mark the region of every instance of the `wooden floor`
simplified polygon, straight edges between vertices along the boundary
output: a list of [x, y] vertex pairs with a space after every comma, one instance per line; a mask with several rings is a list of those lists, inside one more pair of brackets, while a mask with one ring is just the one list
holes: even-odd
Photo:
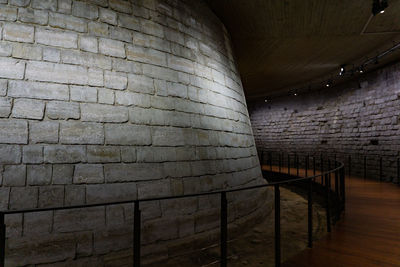
[[[314, 243], [314, 248], [305, 250], [288, 261], [281, 265], [286, 267], [293, 266], [324, 266], [322, 267], [335, 266], [348, 267], [355, 266], [359, 267], [378, 266], [400, 266], [400, 186], [389, 183], [380, 183], [379, 181], [365, 180], [354, 177], [346, 178], [346, 209], [343, 218], [332, 228], [332, 232], [328, 234], [325, 238]], [[269, 169], [266, 165], [262, 169]], [[290, 173], [295, 173], [294, 168]]]

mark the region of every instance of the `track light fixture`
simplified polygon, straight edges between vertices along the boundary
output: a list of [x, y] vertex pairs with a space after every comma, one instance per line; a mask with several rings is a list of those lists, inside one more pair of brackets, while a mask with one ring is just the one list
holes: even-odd
[[388, 0], [373, 0], [372, 9], [372, 13], [374, 16], [381, 13], [384, 13], [384, 11], [388, 6]]
[[332, 84], [332, 80], [328, 80], [326, 84], [326, 87], [330, 87]]
[[339, 75], [342, 76], [344, 75], [346, 71], [345, 66], [346, 65], [342, 65], [341, 64], [340, 69]]

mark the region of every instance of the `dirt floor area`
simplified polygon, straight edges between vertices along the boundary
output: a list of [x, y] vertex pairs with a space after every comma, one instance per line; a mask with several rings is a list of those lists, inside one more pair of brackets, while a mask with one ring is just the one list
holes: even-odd
[[[263, 222], [233, 239], [228, 241], [228, 266], [274, 266], [274, 210]], [[285, 188], [281, 188], [281, 230], [282, 262], [308, 247], [307, 246], [307, 201], [301, 196]], [[189, 267], [193, 266], [220, 266], [218, 261], [220, 250], [219, 245], [215, 245], [190, 254], [191, 255], [182, 256], [164, 261], [161, 265], [157, 264], [152, 266], [174, 267], [181, 266]], [[313, 231], [314, 241], [325, 235], [326, 231], [325, 210], [315, 202], [313, 208]]]

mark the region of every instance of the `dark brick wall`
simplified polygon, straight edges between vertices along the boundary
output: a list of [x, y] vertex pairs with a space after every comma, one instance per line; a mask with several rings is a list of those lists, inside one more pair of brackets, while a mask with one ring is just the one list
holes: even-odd
[[383, 179], [397, 181], [397, 158], [400, 154], [400, 64], [396, 64], [359, 77], [359, 81], [355, 80], [317, 92], [312, 92], [295, 96], [289, 96], [270, 100], [267, 104], [263, 101], [249, 103], [249, 110], [257, 148], [271, 151], [275, 151], [324, 154], [332, 157], [335, 153], [338, 158], [347, 161], [348, 155], [352, 156], [352, 173], [363, 175], [363, 168], [364, 156], [367, 156], [367, 163], [368, 177], [379, 178], [379, 157], [383, 158]]

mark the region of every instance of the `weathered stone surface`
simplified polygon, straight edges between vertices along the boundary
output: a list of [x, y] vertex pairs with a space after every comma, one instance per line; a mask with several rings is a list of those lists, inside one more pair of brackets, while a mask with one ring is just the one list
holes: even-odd
[[14, 145], [9, 145], [1, 144], [0, 147], [0, 164], [16, 164], [21, 162], [21, 155], [22, 155], [20, 146]]
[[132, 11], [132, 7], [130, 2], [129, 1], [119, 0], [109, 0], [109, 4], [112, 9], [117, 11], [120, 12], [127, 13], [131, 13]]
[[33, 119], [40, 120], [43, 118], [44, 110], [45, 105], [43, 101], [38, 100], [24, 99], [16, 99], [15, 101], [14, 99], [14, 104], [12, 113], [12, 117], [16, 118], [20, 118]]
[[88, 4], [84, 2], [76, 1], [73, 2], [72, 10], [72, 14], [75, 16], [89, 19], [93, 20], [98, 18], [98, 9], [96, 6]]
[[125, 58], [125, 47], [123, 42], [119, 41], [112, 40], [108, 39], [100, 38], [99, 43], [99, 50], [102, 54], [110, 56]]
[[153, 79], [147, 77], [142, 75], [138, 75], [130, 74], [132, 75], [128, 75], [128, 90], [131, 91], [141, 93], [154, 94], [155, 90], [154, 87], [154, 83]]
[[104, 78], [105, 86], [109, 88], [115, 89], [122, 90], [126, 89], [127, 85], [127, 77], [125, 73], [105, 71], [104, 76]]
[[105, 22], [109, 24], [116, 25], [117, 23], [117, 13], [111, 10], [104, 8], [99, 8], [99, 17], [100, 21]]
[[46, 211], [44, 212], [28, 213], [24, 215], [24, 226], [23, 224], [24, 230], [24, 235], [27, 236], [37, 236], [45, 234], [49, 234], [51, 232], [52, 216], [52, 212], [50, 211]]
[[34, 39], [34, 27], [20, 24], [5, 24], [3, 31], [3, 36], [5, 40], [21, 42], [27, 42], [32, 43]]
[[47, 48], [47, 47], [43, 49], [43, 60], [46, 61], [54, 62], [58, 63], [60, 62], [61, 54], [59, 49], [55, 48]]
[[56, 31], [38, 28], [35, 34], [35, 39], [37, 43], [47, 45], [66, 48], [77, 48], [77, 34], [68, 32]]
[[23, 155], [22, 162], [25, 163], [34, 164], [38, 164], [43, 163], [43, 146], [41, 145], [30, 145], [26, 146], [23, 146]]
[[42, 99], [68, 100], [69, 96], [68, 86], [64, 85], [59, 85], [47, 83], [30, 82], [22, 81], [10, 81], [9, 86], [8, 95], [14, 97], [26, 97]]
[[26, 23], [31, 23], [35, 24], [46, 25], [48, 21], [48, 14], [46, 11], [33, 9], [25, 8], [19, 8], [18, 11], [18, 20], [19, 20]]
[[30, 185], [47, 185], [51, 183], [52, 171], [52, 167], [53, 166], [45, 164], [47, 165], [28, 165], [27, 168], [27, 184]]
[[164, 177], [162, 165], [157, 164], [135, 163], [130, 164], [106, 164], [104, 167], [105, 174], [105, 178], [107, 183], [116, 182], [128, 182], [144, 180], [154, 180], [159, 179]]
[[51, 146], [45, 146], [44, 149], [44, 161], [47, 163], [74, 163], [85, 162], [86, 160], [86, 152], [84, 147], [80, 146], [70, 146], [55, 145]]
[[79, 39], [79, 48], [84, 51], [95, 53], [99, 52], [98, 51], [98, 43], [97, 38], [88, 36], [80, 36]]
[[78, 184], [85, 183], [83, 184], [98, 183], [103, 183], [104, 181], [103, 166], [100, 164], [76, 164], [74, 172], [73, 183]]
[[46, 107], [47, 115], [50, 119], [79, 119], [80, 117], [80, 109], [79, 104], [70, 102], [54, 101], [52, 101], [47, 103]]
[[9, 205], [10, 209], [16, 209], [33, 208], [37, 207], [38, 195], [38, 188], [36, 187], [13, 187], [11, 188], [10, 197], [10, 201]]
[[121, 125], [110, 125], [108, 123], [105, 127], [105, 140], [106, 144], [121, 145], [150, 145], [152, 141], [151, 140], [151, 132], [149, 127], [143, 126], [127, 125], [129, 124]]
[[64, 210], [56, 211], [54, 215], [54, 223], [53, 227], [54, 231], [61, 232], [72, 232], [88, 230], [99, 229], [103, 228], [105, 225], [105, 216], [103, 207], [94, 207], [92, 208], [80, 209], [68, 210]]
[[28, 141], [28, 128], [27, 121], [17, 120], [0, 120], [0, 143], [13, 144], [26, 144]]
[[53, 165], [52, 176], [52, 184], [58, 184], [62, 185], [67, 184], [72, 184], [72, 179], [73, 175], [74, 167], [73, 165], [63, 164], [55, 164], [57, 165]]
[[81, 86], [71, 86], [70, 89], [71, 96], [71, 100], [82, 102], [96, 102], [97, 100], [97, 89], [93, 87]]
[[48, 10], [52, 11], [56, 11], [57, 9], [57, 0], [32, 0], [32, 2], [31, 4], [33, 8], [40, 9]]
[[26, 166], [24, 165], [6, 165], [4, 169], [3, 178], [3, 185], [6, 186], [25, 186], [26, 182]]
[[85, 204], [85, 193], [86, 195], [85, 185], [69, 185], [65, 186], [65, 205], [81, 205]]
[[15, 21], [17, 18], [17, 8], [13, 7], [5, 6], [1, 6], [0, 9], [0, 20], [11, 21]]
[[101, 203], [121, 201], [132, 200], [136, 199], [137, 195], [136, 188], [136, 183], [122, 183], [118, 184], [110, 184], [88, 185], [86, 188], [86, 199], [88, 204]]
[[[67, 15], [56, 13], [50, 13], [49, 18], [49, 24], [54, 27], [60, 28], [77, 31], [80, 32], [86, 32], [87, 30], [87, 24], [85, 20]], [[68, 41], [72, 43], [72, 36], [69, 36], [69, 37]], [[58, 36], [59, 39], [62, 36]], [[62, 45], [58, 45], [56, 46], [60, 46]]]
[[126, 107], [114, 106], [110, 105], [90, 104], [81, 104], [81, 109], [82, 115], [81, 117], [82, 121], [103, 122], [124, 122], [128, 121], [128, 110]]
[[4, 97], [0, 97], [0, 118], [7, 118], [9, 116], [11, 112], [12, 100], [11, 98]]
[[24, 77], [25, 63], [12, 59], [6, 58], [2, 58], [1, 56], [0, 61], [0, 78], [18, 79], [22, 79]]
[[29, 133], [29, 141], [33, 143], [57, 143], [59, 139], [58, 137], [59, 127], [59, 122], [43, 121], [41, 122], [30, 122], [29, 125], [30, 132]]
[[88, 162], [91, 163], [105, 163], [120, 162], [121, 160], [121, 155], [120, 148], [115, 146], [88, 146], [87, 148], [87, 152]]
[[67, 122], [61, 122], [60, 129], [60, 142], [64, 144], [104, 144], [104, 134], [103, 125], [96, 123], [86, 123], [69, 121]]
[[162, 66], [166, 66], [166, 54], [163, 52], [158, 51], [150, 48], [145, 48], [138, 46], [127, 45], [126, 48], [126, 55], [129, 60], [131, 60], [145, 63], [149, 63]]
[[13, 48], [12, 56], [15, 58], [27, 59], [36, 60], [41, 60], [42, 58], [42, 49], [41, 47], [37, 47], [33, 45], [21, 44], [15, 44]]

